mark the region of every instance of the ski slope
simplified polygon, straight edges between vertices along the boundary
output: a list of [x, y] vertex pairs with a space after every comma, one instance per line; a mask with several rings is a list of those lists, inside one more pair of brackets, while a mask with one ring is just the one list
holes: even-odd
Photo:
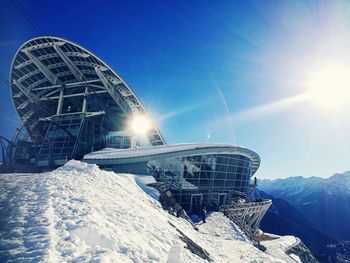
[[209, 260], [216, 262], [297, 262], [287, 255], [283, 252], [296, 241], [294, 237], [286, 237], [272, 241], [266, 241], [267, 253], [258, 250], [236, 226], [220, 213], [211, 213], [206, 224], [198, 225], [199, 231], [194, 230], [190, 223], [183, 219], [172, 216], [162, 209], [158, 201], [156, 191], [146, 186], [142, 178], [124, 174], [118, 174], [100, 170], [97, 166], [76, 161], [70, 161], [64, 166], [52, 172], [36, 174], [0, 174], [0, 262], [22, 261], [29, 262], [167, 262], [205, 262]]

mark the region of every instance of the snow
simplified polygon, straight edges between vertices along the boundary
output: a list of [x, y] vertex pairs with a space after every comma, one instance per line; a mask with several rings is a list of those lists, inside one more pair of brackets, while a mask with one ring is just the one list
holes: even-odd
[[140, 188], [150, 196], [157, 200], [159, 200], [159, 198], [160, 194], [158, 190], [152, 187], [148, 186], [149, 184], [156, 183], [156, 181], [154, 177], [149, 175], [138, 175], [136, 176], [132, 175], [128, 175], [133, 177], [135, 180], [135, 181]]
[[[277, 193], [280, 195], [300, 197], [300, 196], [313, 195], [313, 193], [321, 191], [330, 195], [335, 195], [341, 192], [348, 194], [350, 193], [350, 172], [345, 172], [341, 174], [338, 173], [328, 178], [324, 178], [316, 177], [315, 176], [306, 178], [301, 176], [290, 177], [283, 179], [277, 179], [273, 180], [267, 179], [259, 180], [259, 189], [272, 194]], [[305, 205], [316, 201], [311, 199], [310, 202], [303, 205]]]
[[[262, 241], [261, 244], [267, 248], [266, 253], [272, 256], [276, 255], [276, 254], [280, 255], [281, 258], [286, 261], [290, 260], [290, 255], [288, 255], [284, 252], [293, 246], [299, 243], [299, 241], [293, 236], [282, 236], [278, 239], [277, 239], [269, 241]], [[297, 255], [293, 254], [292, 255], [293, 260], [297, 262], [301, 262], [300, 258]]]
[[298, 256], [292, 253], [293, 254], [288, 255], [291, 257], [297, 262], [300, 263], [302, 262]]
[[248, 154], [255, 155], [254, 152], [246, 148], [240, 146], [227, 144], [200, 143], [186, 143], [180, 144], [153, 146], [135, 148], [125, 149], [106, 148], [101, 150], [86, 154], [84, 157], [84, 160], [95, 159], [109, 159], [128, 158], [132, 158], [153, 155], [163, 154], [175, 152], [180, 151], [186, 151], [200, 149], [217, 148], [221, 148], [225, 151], [232, 152], [239, 152], [237, 153], [245, 152]]
[[181, 255], [183, 248], [182, 246], [178, 245], [175, 245], [170, 249], [166, 263], [180, 263], [181, 261]]
[[268, 254], [255, 248], [242, 231], [221, 213], [214, 213], [209, 216], [206, 224], [198, 225], [198, 232], [186, 220], [172, 216], [162, 209], [156, 198], [158, 193], [146, 185], [152, 178], [102, 171], [95, 165], [70, 160], [66, 165], [52, 172], [36, 174], [0, 174], [0, 262], [14, 260], [29, 262], [47, 261], [52, 262], [170, 262], [205, 262], [203, 259], [186, 248], [187, 244], [180, 237], [180, 232], [206, 251], [214, 262], [296, 262], [290, 257], [286, 256], [285, 250], [293, 242], [288, 238], [264, 243], [268, 248]]

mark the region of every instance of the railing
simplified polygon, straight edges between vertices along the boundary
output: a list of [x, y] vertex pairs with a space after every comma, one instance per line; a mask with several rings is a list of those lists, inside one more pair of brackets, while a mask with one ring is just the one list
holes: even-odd
[[260, 222], [265, 214], [272, 203], [272, 200], [264, 200], [258, 199], [256, 200], [247, 200], [249, 201], [242, 200], [242, 203], [236, 202], [226, 205], [222, 206], [221, 208], [225, 215], [229, 218], [235, 223], [251, 238], [256, 240], [256, 233], [259, 227]]
[[227, 209], [236, 209], [254, 207], [259, 207], [264, 206], [268, 204], [270, 204], [273, 202], [269, 199], [261, 200], [262, 199], [257, 199], [255, 200], [245, 200], [245, 201], [241, 203], [235, 202], [231, 202], [231, 203], [227, 205], [223, 205], [222, 208]]

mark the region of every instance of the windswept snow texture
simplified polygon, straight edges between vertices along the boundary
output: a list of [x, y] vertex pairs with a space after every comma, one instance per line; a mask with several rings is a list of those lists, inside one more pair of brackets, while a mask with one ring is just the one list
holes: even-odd
[[182, 219], [173, 217], [162, 209], [153, 192], [153, 198], [146, 194], [135, 181], [135, 176], [102, 171], [95, 165], [90, 165], [76, 161], [70, 161], [64, 166], [52, 172], [37, 174], [0, 174], [0, 221], [0, 262], [15, 261], [36, 262], [40, 261], [61, 262], [167, 262], [196, 262], [203, 262], [204, 260], [191, 252], [180, 238], [179, 230], [208, 253], [213, 262], [296, 262], [284, 254], [283, 247], [285, 243], [288, 247], [291, 242], [284, 242], [278, 245], [276, 251], [268, 250], [269, 254], [262, 252], [253, 246], [239, 229], [220, 213], [215, 213], [208, 217], [207, 223], [199, 226], [199, 231], [194, 230], [190, 223]]

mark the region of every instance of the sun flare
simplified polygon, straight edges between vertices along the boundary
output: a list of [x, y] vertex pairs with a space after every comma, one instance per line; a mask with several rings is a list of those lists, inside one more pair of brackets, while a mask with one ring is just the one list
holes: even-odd
[[136, 134], [144, 135], [148, 133], [148, 132], [151, 128], [151, 124], [150, 122], [145, 116], [141, 115], [137, 115], [133, 117], [131, 121], [131, 127], [132, 131]]
[[307, 100], [325, 110], [332, 111], [337, 111], [343, 108], [350, 100], [350, 66], [336, 65], [328, 65], [320, 70], [311, 74], [310, 75], [306, 83], [306, 91], [305, 95]]

